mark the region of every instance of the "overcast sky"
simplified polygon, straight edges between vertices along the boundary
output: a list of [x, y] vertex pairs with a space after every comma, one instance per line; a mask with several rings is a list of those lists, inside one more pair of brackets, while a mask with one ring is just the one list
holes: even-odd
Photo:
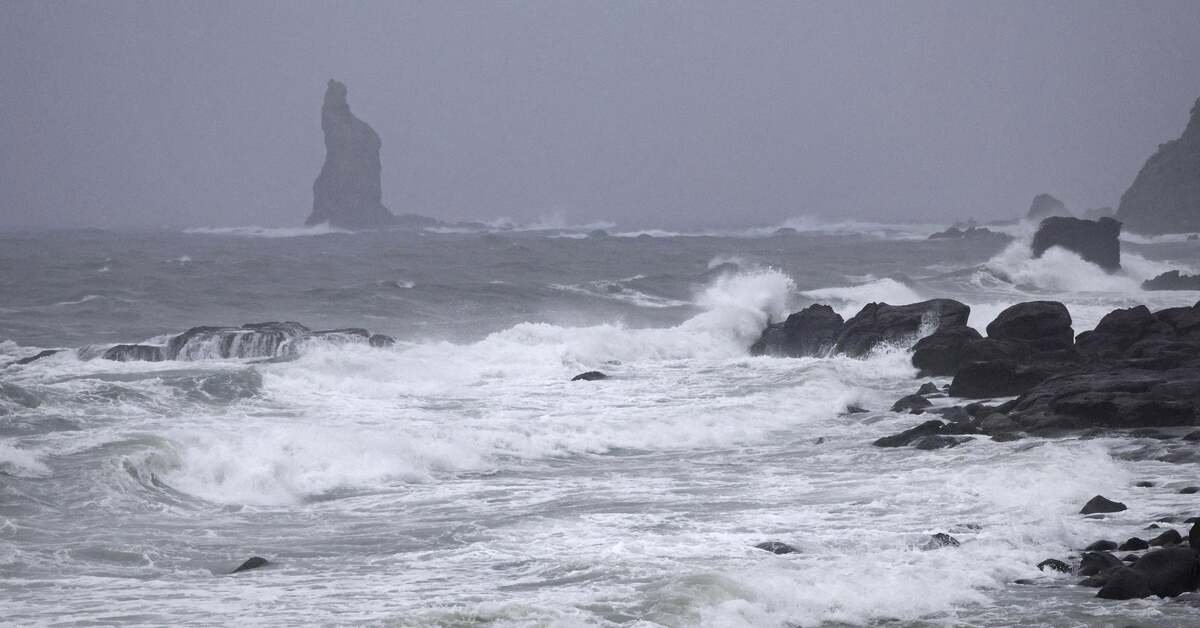
[[9, 2], [0, 4], [0, 226], [165, 226], [300, 225], [312, 207], [312, 182], [324, 160], [319, 108], [328, 78], [345, 81], [352, 110], [382, 135], [384, 203], [395, 213], [420, 213], [444, 219], [535, 218], [557, 214], [576, 224], [606, 218], [628, 226], [773, 225], [794, 215], [938, 221], [1016, 216], [1037, 192], [1053, 192], [1075, 209], [1114, 204], [1156, 145], [1179, 135], [1200, 89], [1200, 1], [1171, 2], [402, 2]]

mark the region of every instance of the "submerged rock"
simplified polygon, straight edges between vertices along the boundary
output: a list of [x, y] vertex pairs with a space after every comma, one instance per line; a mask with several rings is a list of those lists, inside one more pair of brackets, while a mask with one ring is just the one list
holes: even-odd
[[930, 407], [932, 403], [919, 394], [913, 394], [902, 398], [893, 404], [891, 408], [892, 412], [919, 414], [926, 408]]
[[776, 541], [770, 541], [756, 544], [755, 548], [779, 555], [796, 553], [800, 553], [795, 548], [785, 543]]
[[253, 556], [245, 561], [240, 565], [230, 572], [231, 574], [259, 568], [271, 564], [267, 559], [257, 556]]
[[955, 538], [948, 534], [944, 533], [934, 533], [921, 547], [922, 550], [933, 550], [948, 547], [956, 547], [960, 546], [960, 542]]
[[107, 360], [122, 361], [142, 361], [155, 362], [164, 360], [164, 349], [160, 346], [129, 344], [120, 344], [112, 347], [103, 353], [102, 358]]
[[64, 349], [45, 349], [33, 355], [18, 359], [10, 363], [10, 365], [26, 365], [38, 360], [60, 353]]
[[1041, 571], [1044, 571], [1048, 569], [1063, 573], [1071, 573], [1071, 567], [1066, 563], [1060, 560], [1054, 559], [1047, 559], [1037, 564], [1037, 568]]
[[1052, 217], [1043, 220], [1033, 239], [1031, 250], [1035, 258], [1040, 258], [1048, 248], [1057, 246], [1077, 254], [1085, 260], [1093, 263], [1110, 273], [1120, 269], [1120, 246], [1119, 239], [1122, 223], [1110, 218], [1104, 218], [1094, 221], [1065, 217]]
[[892, 447], [901, 447], [912, 443], [922, 437], [940, 433], [946, 424], [939, 420], [930, 420], [919, 425], [894, 435], [880, 438], [873, 442], [874, 446], [887, 448]]
[[1121, 197], [1116, 215], [1134, 231], [1148, 234], [1192, 232], [1200, 229], [1200, 98], [1191, 109], [1189, 120], [1183, 133], [1179, 138], [1159, 145], [1158, 149], [1145, 163], [1130, 186]]
[[326, 223], [334, 227], [349, 229], [369, 229], [390, 225], [396, 218], [381, 202], [381, 167], [379, 155], [381, 144], [378, 134], [367, 124], [352, 114], [347, 101], [347, 90], [344, 84], [332, 79], [328, 82], [322, 108], [321, 119], [326, 155], [321, 171], [313, 185], [313, 209], [305, 224], [310, 226]]
[[608, 375], [602, 372], [596, 371], [588, 371], [577, 375], [572, 378], [571, 381], [595, 381], [609, 379]]

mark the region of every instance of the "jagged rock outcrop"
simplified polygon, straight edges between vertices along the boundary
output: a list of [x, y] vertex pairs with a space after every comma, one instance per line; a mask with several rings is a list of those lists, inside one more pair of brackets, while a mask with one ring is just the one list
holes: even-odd
[[857, 314], [846, 322], [834, 345], [834, 352], [854, 357], [864, 356], [880, 344], [915, 340], [920, 331], [935, 332], [941, 329], [965, 326], [971, 309], [963, 303], [950, 299], [933, 299], [901, 306], [894, 306], [884, 303], [869, 303]]
[[791, 315], [783, 322], [770, 325], [763, 333], [762, 337], [752, 345], [750, 351], [752, 355], [773, 355], [791, 357], [817, 357], [826, 355], [831, 351], [844, 325], [844, 319], [828, 305], [815, 304]]
[[950, 239], [974, 240], [978, 241], [1005, 242], [1013, 239], [1009, 235], [980, 227], [969, 226], [965, 229], [961, 229], [957, 226], [953, 226], [943, 231], [932, 234], [927, 238], [931, 240]]
[[1189, 121], [1181, 137], [1160, 145], [1157, 150], [1145, 163], [1131, 185], [1121, 197], [1117, 215], [1131, 230], [1140, 233], [1180, 233], [1200, 230], [1200, 98], [1191, 109]]
[[1143, 290], [1200, 290], [1200, 275], [1191, 275], [1183, 274], [1177, 270], [1162, 273], [1155, 277], [1142, 283]]
[[327, 85], [322, 110], [322, 126], [326, 151], [326, 157], [320, 173], [313, 185], [314, 199], [312, 212], [305, 224], [310, 226], [325, 223], [334, 227], [350, 229], [369, 229], [393, 224], [397, 218], [381, 203], [381, 167], [379, 154], [381, 141], [377, 133], [367, 124], [352, 114], [347, 101], [347, 90], [344, 84], [331, 79]]
[[1070, 216], [1070, 213], [1063, 202], [1052, 195], [1043, 193], [1035, 196], [1027, 213], [1026, 218], [1029, 220], [1039, 220], [1053, 216]]
[[1108, 272], [1114, 272], [1120, 268], [1120, 244], [1119, 239], [1122, 223], [1110, 218], [1102, 218], [1095, 221], [1064, 217], [1053, 217], [1043, 220], [1034, 236], [1031, 249], [1035, 258], [1041, 257], [1047, 249], [1057, 246], [1076, 253], [1086, 260], [1096, 264]]

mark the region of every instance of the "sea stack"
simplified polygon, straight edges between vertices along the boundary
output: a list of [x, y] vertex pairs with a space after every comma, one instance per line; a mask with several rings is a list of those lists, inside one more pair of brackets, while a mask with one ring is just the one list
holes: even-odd
[[1126, 192], [1122, 195], [1117, 216], [1132, 231], [1149, 234], [1191, 232], [1200, 230], [1200, 98], [1191, 109], [1190, 119], [1181, 137], [1161, 144], [1156, 152], [1147, 160]]
[[1056, 216], [1043, 220], [1034, 236], [1032, 243], [1032, 253], [1035, 258], [1040, 258], [1047, 249], [1057, 246], [1076, 253], [1084, 259], [1097, 265], [1110, 273], [1120, 269], [1120, 244], [1119, 239], [1122, 223], [1110, 218], [1101, 218], [1095, 221]]
[[348, 229], [371, 229], [392, 224], [396, 217], [381, 203], [381, 166], [379, 154], [381, 143], [380, 137], [369, 125], [352, 114], [347, 101], [347, 87], [342, 83], [332, 79], [328, 82], [322, 109], [322, 124], [326, 154], [322, 169], [313, 186], [314, 198], [312, 212], [305, 224], [309, 226], [326, 223], [333, 227]]
[[1031, 221], [1038, 220], [1053, 216], [1069, 216], [1070, 213], [1063, 202], [1052, 195], [1043, 193], [1035, 196], [1027, 213], [1026, 219]]

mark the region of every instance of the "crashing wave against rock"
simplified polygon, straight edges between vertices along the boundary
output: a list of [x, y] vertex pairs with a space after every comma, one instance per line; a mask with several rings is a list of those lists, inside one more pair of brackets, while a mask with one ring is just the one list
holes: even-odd
[[[392, 346], [396, 339], [382, 334], [373, 334], [362, 328], [349, 328], [329, 330], [312, 330], [298, 322], [265, 322], [247, 324], [240, 327], [202, 326], [192, 328], [170, 339], [165, 345], [121, 344], [110, 347], [101, 354], [102, 359], [118, 361], [147, 361], [154, 362], [168, 360], [191, 361], [211, 359], [281, 358], [298, 355], [305, 343], [317, 341], [333, 344], [364, 344], [379, 348]], [[86, 359], [93, 356], [81, 353], [81, 357]]]

